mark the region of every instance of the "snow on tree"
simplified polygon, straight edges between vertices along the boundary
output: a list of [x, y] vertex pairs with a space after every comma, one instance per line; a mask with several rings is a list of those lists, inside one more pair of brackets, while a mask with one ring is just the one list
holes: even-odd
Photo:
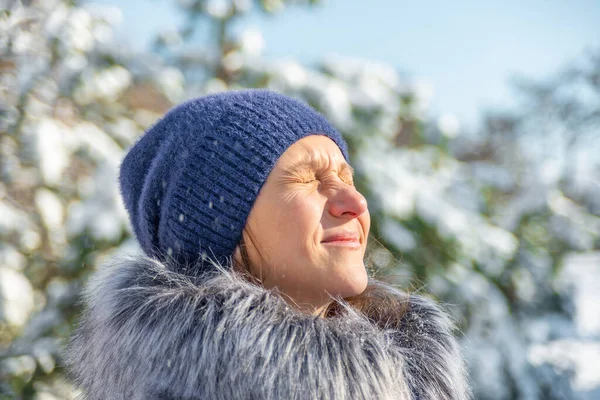
[[[332, 56], [312, 67], [290, 60], [267, 61], [261, 54], [265, 43], [257, 29], [234, 34], [233, 25], [255, 8], [268, 13], [284, 12], [291, 3], [313, 4], [317, 2], [254, 1], [176, 1], [176, 5], [188, 16], [184, 25], [158, 36], [152, 55], [136, 53], [115, 42], [112, 31], [121, 18], [118, 8], [84, 7], [65, 0], [4, 1], [0, 24], [1, 123], [0, 155], [0, 395], [19, 397], [72, 398], [77, 394], [60, 373], [60, 342], [69, 335], [78, 312], [77, 296], [94, 266], [116, 253], [140, 251], [132, 236], [117, 188], [117, 169], [125, 149], [173, 104], [205, 93], [248, 87], [266, 87], [302, 99], [323, 112], [348, 140], [358, 188], [367, 196], [372, 217], [369, 262], [371, 273], [391, 280], [407, 290], [425, 292], [445, 303], [459, 324], [478, 399], [591, 399], [600, 396], [600, 320], [596, 311], [600, 286], [598, 152], [600, 57], [595, 53], [551, 82], [520, 83], [526, 102], [517, 110], [487, 115], [485, 129], [476, 136], [465, 135], [451, 114], [432, 121], [427, 115], [430, 92], [386, 64]], [[200, 46], [194, 44], [197, 27], [207, 23], [215, 32]]]

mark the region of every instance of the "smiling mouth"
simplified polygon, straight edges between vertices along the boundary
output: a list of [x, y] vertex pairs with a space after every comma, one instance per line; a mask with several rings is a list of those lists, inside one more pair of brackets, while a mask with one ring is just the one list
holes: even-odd
[[335, 247], [341, 247], [353, 249], [360, 248], [361, 246], [360, 242], [356, 239], [335, 239], [337, 240], [324, 241], [320, 243], [323, 245]]

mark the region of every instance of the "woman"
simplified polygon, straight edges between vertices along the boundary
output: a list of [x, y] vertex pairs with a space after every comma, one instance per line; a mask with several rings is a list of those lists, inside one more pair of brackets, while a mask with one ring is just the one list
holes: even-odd
[[366, 201], [353, 185], [345, 141], [326, 119], [302, 102], [265, 90], [245, 90], [201, 97], [175, 107], [131, 148], [120, 167], [120, 189], [133, 229], [145, 255], [116, 261], [98, 271], [86, 288], [84, 315], [67, 349], [68, 371], [87, 399], [469, 399], [463, 363], [447, 317], [437, 306], [417, 296], [408, 296], [384, 283], [368, 279], [363, 261], [370, 223]]

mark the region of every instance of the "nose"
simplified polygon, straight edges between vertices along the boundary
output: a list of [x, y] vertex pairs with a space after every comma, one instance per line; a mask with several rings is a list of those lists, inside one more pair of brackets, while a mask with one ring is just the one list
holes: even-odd
[[359, 192], [358, 192], [354, 186], [346, 185], [343, 187], [339, 187], [332, 196], [328, 199], [328, 206], [330, 214], [335, 217], [340, 217], [357, 218], [365, 212], [367, 211], [367, 202], [363, 195]]

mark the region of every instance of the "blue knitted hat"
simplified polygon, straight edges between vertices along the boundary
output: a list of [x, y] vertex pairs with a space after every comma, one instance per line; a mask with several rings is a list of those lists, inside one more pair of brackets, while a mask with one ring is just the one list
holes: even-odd
[[342, 137], [325, 118], [303, 102], [266, 90], [254, 89], [213, 94], [188, 101], [173, 108], [135, 143], [121, 163], [119, 176], [120, 190], [135, 234], [146, 255], [162, 260], [171, 259], [182, 265], [203, 265], [197, 261], [210, 258], [223, 263], [232, 255], [241, 238], [247, 218], [265, 180], [279, 158], [290, 145], [306, 136], [318, 134], [332, 138], [348, 161], [347, 146]]

